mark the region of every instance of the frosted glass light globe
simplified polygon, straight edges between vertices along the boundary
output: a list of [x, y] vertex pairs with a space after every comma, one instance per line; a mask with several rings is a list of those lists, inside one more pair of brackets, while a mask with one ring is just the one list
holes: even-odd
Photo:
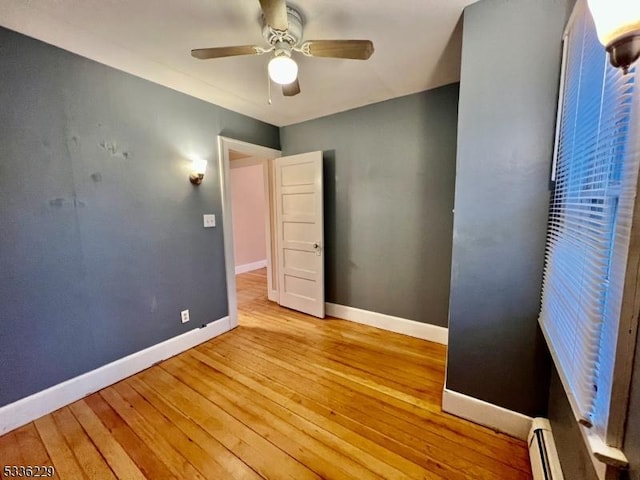
[[298, 65], [293, 59], [286, 55], [279, 55], [270, 60], [268, 67], [269, 76], [274, 82], [283, 85], [290, 84], [296, 80], [298, 72]]
[[613, 42], [628, 35], [640, 32], [640, 0], [588, 0], [588, 4], [594, 20], [599, 39], [604, 46], [608, 46]]
[[193, 158], [192, 163], [192, 171], [197, 174], [202, 174], [203, 176], [206, 172], [207, 164], [208, 162], [205, 160], [200, 158]]

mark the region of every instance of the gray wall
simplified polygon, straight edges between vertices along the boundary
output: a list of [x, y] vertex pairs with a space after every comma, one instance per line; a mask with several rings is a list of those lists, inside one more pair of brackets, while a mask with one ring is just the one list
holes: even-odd
[[597, 476], [581, 433], [557, 372], [553, 367], [549, 397], [548, 417], [551, 423], [554, 438], [565, 478], [569, 479], [592, 480], [598, 480]]
[[283, 155], [324, 149], [326, 301], [442, 326], [447, 326], [457, 114], [458, 88], [455, 84], [341, 113], [280, 129]]
[[640, 480], [640, 335], [636, 344], [636, 351], [632, 381], [632, 384], [624, 443], [623, 450], [630, 463], [629, 475], [627, 476], [632, 480]]
[[[222, 228], [202, 229], [202, 213], [222, 214], [216, 154], [217, 133], [272, 147], [279, 147], [278, 129], [104, 66], [2, 28], [0, 33], [0, 406], [227, 315]], [[209, 170], [201, 187], [195, 188], [188, 181], [188, 155], [194, 153], [209, 159]], [[189, 308], [192, 322], [181, 325], [180, 310]]]
[[549, 362], [544, 343], [537, 326], [544, 254], [549, 193], [548, 184], [553, 142], [561, 52], [561, 36], [572, 6], [572, 0], [483, 0], [465, 9], [458, 132], [458, 143], [451, 285], [447, 388], [528, 415], [545, 412]]
[[[549, 399], [549, 415], [558, 452], [564, 474], [566, 479], [598, 480], [586, 446], [583, 439], [557, 372], [553, 370]], [[623, 450], [630, 463], [629, 471], [623, 472], [622, 479], [640, 480], [640, 355], [636, 353], [634, 367], [625, 438], [623, 446]], [[640, 350], [640, 336], [636, 346], [636, 352]]]

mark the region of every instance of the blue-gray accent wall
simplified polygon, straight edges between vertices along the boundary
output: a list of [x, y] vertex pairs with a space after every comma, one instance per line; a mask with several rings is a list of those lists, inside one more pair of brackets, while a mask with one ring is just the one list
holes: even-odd
[[324, 150], [325, 242], [325, 272], [326, 301], [446, 327], [448, 307], [458, 91], [458, 84], [453, 84], [436, 89], [391, 100], [282, 128], [281, 143], [284, 155], [317, 150]]
[[446, 384], [448, 389], [521, 413], [534, 416], [546, 412], [549, 368], [549, 356], [537, 324], [543, 269], [549, 195], [548, 185], [553, 146], [561, 56], [562, 34], [572, 6], [572, 0], [484, 0], [465, 8], [464, 16], [452, 261], [448, 361]]
[[627, 473], [629, 480], [640, 480], [640, 335], [636, 342], [636, 349], [629, 403], [628, 406], [628, 413], [623, 450], [629, 462], [629, 469]]
[[[217, 134], [279, 149], [279, 129], [102, 65], [0, 27], [0, 276], [0, 402], [1, 406], [227, 315], [219, 172], [217, 168]], [[190, 155], [202, 156], [210, 162], [202, 186], [194, 188], [188, 180]], [[219, 226], [210, 230], [202, 227], [203, 213], [217, 214]], [[180, 310], [190, 309], [191, 323], [180, 324]]]
[[548, 416], [551, 424], [554, 439], [565, 478], [569, 479], [592, 480], [599, 480], [592, 462], [589, 453], [570, 405], [557, 371], [553, 367], [549, 395], [549, 412]]
[[[554, 367], [552, 374], [548, 410], [555, 441], [564, 474], [566, 479], [597, 480], [597, 476], [588, 450], [583, 439], [558, 373]], [[622, 472], [621, 480], [640, 480], [640, 353], [640, 336], [636, 343], [636, 350], [625, 435], [622, 450], [629, 462], [629, 469]]]

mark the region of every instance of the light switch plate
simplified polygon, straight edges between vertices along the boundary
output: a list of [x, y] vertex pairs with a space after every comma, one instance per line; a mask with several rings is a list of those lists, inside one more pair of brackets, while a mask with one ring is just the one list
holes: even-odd
[[216, 226], [215, 215], [213, 214], [204, 214], [203, 217], [203, 222], [204, 228], [211, 228]]

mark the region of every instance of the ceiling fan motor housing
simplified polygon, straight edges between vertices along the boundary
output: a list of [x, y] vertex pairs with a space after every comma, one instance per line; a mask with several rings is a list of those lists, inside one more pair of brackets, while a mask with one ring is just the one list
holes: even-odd
[[301, 14], [296, 10], [288, 6], [287, 7], [288, 29], [284, 31], [275, 30], [267, 24], [263, 15], [261, 16], [262, 28], [262, 33], [264, 38], [269, 45], [275, 46], [279, 43], [285, 42], [293, 47], [299, 44], [303, 35], [303, 20]]

